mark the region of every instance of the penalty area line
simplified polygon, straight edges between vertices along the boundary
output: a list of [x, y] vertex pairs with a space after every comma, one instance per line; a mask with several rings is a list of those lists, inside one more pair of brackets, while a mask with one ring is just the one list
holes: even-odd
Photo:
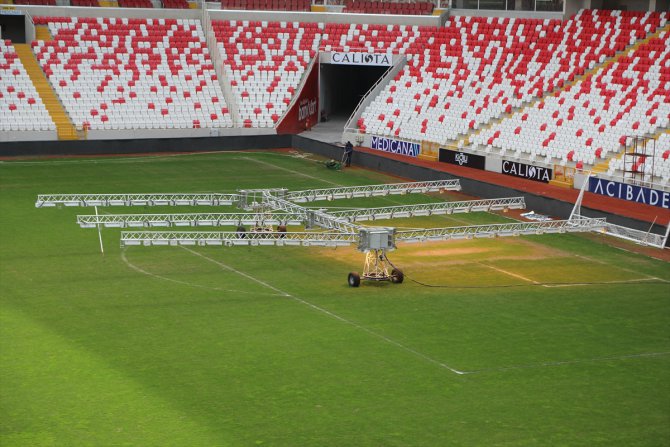
[[[231, 289], [226, 289], [215, 287], [211, 287], [179, 280], [155, 274], [147, 271], [138, 266], [135, 265], [129, 261], [126, 255], [126, 251], [125, 249], [121, 251], [121, 259], [128, 267], [137, 272], [153, 278], [170, 282], [183, 285], [190, 287], [201, 288], [201, 289], [245, 294], [250, 294], [253, 292], [242, 291]], [[274, 293], [268, 294], [270, 296], [279, 296], [278, 294]], [[259, 293], [253, 293], [257, 295]]]
[[515, 278], [523, 280], [530, 283], [539, 285], [540, 283], [531, 279], [525, 277], [521, 275], [501, 269], [491, 265], [483, 263], [478, 263], [484, 266], [499, 272]]
[[314, 310], [355, 328], [389, 344], [401, 349], [413, 355], [458, 375], [463, 375], [468, 373], [451, 367], [446, 364], [388, 337], [359, 324], [303, 299], [281, 290], [267, 283], [248, 274], [235, 269], [223, 263], [186, 247], [180, 247], [193, 254], [211, 262], [225, 269], [236, 273], [244, 277], [273, 290], [280, 294]]

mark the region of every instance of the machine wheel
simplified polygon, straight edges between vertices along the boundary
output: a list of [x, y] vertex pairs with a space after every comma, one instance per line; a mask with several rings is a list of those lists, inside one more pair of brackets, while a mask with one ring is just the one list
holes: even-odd
[[404, 275], [403, 272], [397, 269], [393, 269], [391, 273], [391, 282], [394, 283], [398, 284], [402, 283], [404, 279]]
[[359, 274], [355, 272], [351, 272], [348, 276], [348, 283], [350, 287], [359, 287], [360, 283], [360, 276]]

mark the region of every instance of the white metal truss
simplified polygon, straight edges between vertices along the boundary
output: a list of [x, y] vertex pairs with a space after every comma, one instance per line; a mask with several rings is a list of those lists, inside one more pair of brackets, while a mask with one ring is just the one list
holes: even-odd
[[404, 230], [396, 231], [395, 236], [396, 240], [408, 242], [419, 242], [458, 239], [483, 238], [542, 234], [597, 231], [602, 231], [606, 223], [604, 218], [594, 218], [574, 217], [569, 220], [562, 220], [531, 222], [523, 222], [453, 227], [415, 230]]
[[232, 205], [239, 200], [239, 194], [203, 193], [157, 193], [155, 194], [48, 194], [38, 195], [35, 205], [37, 207], [51, 207], [59, 205], [70, 206], [189, 206], [202, 205], [209, 206]]
[[[122, 232], [121, 245], [311, 245], [334, 246], [357, 243], [360, 251], [383, 251], [395, 249], [395, 240], [411, 242], [423, 241], [589, 231], [604, 231], [606, 219], [594, 219], [581, 216], [574, 211], [569, 220], [513, 223], [399, 231], [391, 227], [365, 227], [355, 223], [360, 221], [480, 211], [488, 211], [525, 208], [524, 197], [451, 202], [333, 211], [322, 209], [311, 209], [294, 203], [348, 198], [381, 196], [393, 194], [421, 193], [461, 189], [458, 179], [433, 181], [331, 188], [289, 192], [284, 188], [239, 190], [239, 194], [109, 194], [39, 195], [36, 204], [37, 208], [61, 204], [67, 206], [96, 206], [96, 215], [78, 216], [77, 221], [84, 228], [114, 227], [121, 228], [138, 228], [235, 225], [252, 225], [252, 231], [222, 232]], [[234, 205], [248, 211], [237, 213], [135, 214], [97, 215], [97, 206]], [[272, 225], [304, 225], [308, 229], [320, 227], [326, 232], [298, 232], [272, 231]]]
[[376, 185], [370, 185], [316, 189], [301, 191], [288, 191], [284, 198], [293, 202], [302, 203], [321, 200], [329, 200], [357, 198], [415, 193], [441, 192], [444, 191], [460, 191], [461, 188], [459, 179], [448, 180], [426, 181]]
[[302, 232], [184, 232], [121, 232], [121, 246], [140, 245], [150, 246], [159, 245], [171, 245], [256, 246], [265, 246], [269, 245], [280, 246], [346, 246], [356, 243], [358, 239], [358, 233], [324, 233]]
[[[640, 244], [664, 249], [670, 227], [666, 228], [666, 235], [652, 233], [649, 231], [644, 231], [630, 228], [606, 222], [602, 232], [608, 235]], [[584, 217], [575, 213], [574, 218], [582, 218]]]
[[328, 214], [351, 222], [370, 221], [383, 219], [406, 218], [437, 215], [443, 215], [455, 213], [484, 212], [512, 209], [525, 209], [525, 201], [523, 197], [514, 197], [512, 198], [506, 198], [434, 203], [358, 209], [339, 211], [329, 211]]
[[108, 228], [174, 227], [190, 227], [236, 225], [303, 225], [305, 215], [292, 213], [269, 213], [265, 214], [251, 213], [176, 213], [174, 214], [135, 214], [101, 215], [77, 215], [77, 223], [83, 228], [96, 228], [98, 224]]
[[281, 210], [288, 213], [303, 214], [308, 228], [312, 228], [317, 225], [322, 228], [335, 230], [347, 233], [355, 233], [359, 231], [360, 226], [349, 222], [347, 220], [335, 217], [324, 211], [308, 209], [284, 199], [272, 196], [270, 193], [266, 193], [265, 203], [269, 204], [272, 208]]

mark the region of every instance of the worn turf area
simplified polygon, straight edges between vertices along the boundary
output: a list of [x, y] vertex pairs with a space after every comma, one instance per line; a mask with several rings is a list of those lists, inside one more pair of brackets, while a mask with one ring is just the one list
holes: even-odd
[[[130, 158], [71, 159], [0, 163], [0, 446], [139, 445], [143, 446], [248, 445], [301, 446], [576, 445], [665, 445], [670, 439], [670, 264], [613, 248], [600, 239], [572, 234], [401, 245], [388, 257], [407, 274], [403, 284], [365, 283], [358, 289], [346, 286], [347, 273], [362, 269], [363, 255], [353, 248], [257, 247], [118, 247], [119, 230], [103, 229], [105, 256], [100, 256], [96, 231], [77, 227], [74, 216], [92, 212], [84, 208], [35, 209], [37, 193], [172, 192], [234, 191], [243, 188], [280, 187], [302, 189], [399, 181], [365, 170], [332, 171], [317, 162], [283, 152], [230, 153]], [[506, 215], [480, 213], [393, 221], [399, 227], [447, 226], [505, 221]], [[326, 206], [375, 206], [445, 200], [458, 196], [447, 194], [426, 196], [412, 195], [330, 202]], [[209, 208], [163, 208], [100, 209], [108, 213], [213, 211]]]

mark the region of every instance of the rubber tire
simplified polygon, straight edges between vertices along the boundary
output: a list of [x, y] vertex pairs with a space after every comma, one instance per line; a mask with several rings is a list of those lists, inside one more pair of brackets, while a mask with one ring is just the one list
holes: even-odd
[[359, 287], [361, 279], [360, 280], [360, 275], [356, 272], [350, 272], [348, 276], [348, 283], [350, 287]]
[[246, 238], [246, 228], [243, 226], [241, 225], [236, 228], [236, 231], [239, 238], [244, 239], [242, 238]]
[[404, 276], [403, 272], [397, 269], [393, 269], [391, 273], [391, 282], [397, 284], [401, 284], [404, 280]]

